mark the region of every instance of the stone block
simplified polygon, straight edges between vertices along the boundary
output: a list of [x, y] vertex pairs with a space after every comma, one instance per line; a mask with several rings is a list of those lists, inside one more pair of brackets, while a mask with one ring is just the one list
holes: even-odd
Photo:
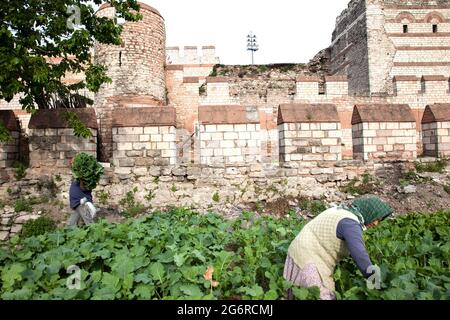
[[132, 144], [132, 149], [135, 150], [141, 150], [150, 149], [151, 147], [150, 148], [150, 143], [143, 143], [137, 142]]
[[132, 169], [133, 173], [137, 176], [146, 176], [148, 171], [149, 170], [145, 167], [137, 167]]
[[325, 136], [325, 131], [312, 131], [312, 137], [315, 138], [324, 138]]
[[227, 140], [235, 140], [239, 139], [239, 137], [238, 133], [234, 132], [225, 132], [224, 135], [224, 139]]
[[377, 135], [377, 131], [375, 130], [364, 130], [363, 135], [365, 137], [376, 137]]
[[341, 138], [342, 136], [342, 132], [338, 130], [331, 130], [327, 132], [326, 131], [326, 136], [330, 138]]
[[234, 141], [228, 140], [222, 140], [224, 141], [220, 141], [220, 147], [223, 148], [234, 148], [235, 144], [234, 145]]
[[201, 151], [201, 156], [204, 157], [209, 157], [214, 155], [214, 149], [210, 148], [202, 148]]
[[329, 153], [330, 154], [324, 154], [324, 161], [338, 161], [339, 159], [338, 160], [338, 156], [337, 154], [333, 154]]
[[136, 135], [143, 134], [144, 132], [144, 128], [142, 127], [125, 127], [123, 128], [118, 128], [118, 134], [121, 135]]
[[326, 139], [322, 139], [322, 144], [325, 146], [334, 146], [338, 145], [338, 139], [334, 138], [324, 138]]
[[223, 155], [226, 156], [230, 156], [228, 157], [234, 156], [238, 156], [242, 155], [242, 152], [240, 148], [226, 148], [224, 149], [223, 150]]
[[157, 127], [145, 127], [143, 131], [144, 134], [151, 134], [151, 135], [155, 134], [159, 134], [159, 128]]
[[[144, 152], [142, 150], [138, 151], [137, 150], [133, 150], [131, 151], [125, 151], [125, 155], [128, 157], [142, 157]], [[115, 155], [116, 157], [116, 154]]]
[[259, 140], [260, 138], [260, 132], [258, 131], [254, 132], [251, 132], [251, 139]]
[[138, 135], [134, 135], [116, 134], [118, 135], [113, 135], [113, 142], [139, 142], [140, 140], [140, 136]]
[[133, 144], [131, 143], [118, 143], [116, 144], [117, 150], [121, 151], [132, 150], [133, 150]]
[[176, 156], [176, 150], [164, 149], [166, 150], [162, 150], [162, 157], [169, 158], [175, 158]]
[[219, 140], [219, 141], [224, 139], [224, 133], [220, 132], [214, 132], [212, 133], [211, 134], [211, 139], [214, 140]]
[[376, 130], [380, 129], [380, 124], [378, 123], [369, 123], [369, 128], [367, 129], [372, 130]]
[[154, 164], [155, 163], [155, 159], [153, 158], [136, 158], [135, 161], [135, 166], [142, 167], [146, 167]]
[[336, 130], [337, 128], [337, 123], [322, 123], [320, 124], [321, 130]]
[[163, 137], [163, 141], [166, 142], [174, 142], [176, 140], [175, 135], [176, 134], [169, 133], [168, 134], [164, 134]]
[[306, 161], [322, 161], [323, 159], [323, 155], [319, 154], [305, 154], [304, 156], [303, 154], [303, 159], [301, 160]]
[[238, 132], [246, 132], [247, 130], [247, 125], [245, 124], [235, 124], [234, 127], [235, 131]]
[[244, 161], [244, 157], [242, 156], [230, 156], [232, 157], [228, 157], [228, 161], [234, 163], [243, 163]]
[[119, 159], [119, 166], [122, 167], [134, 167], [135, 163], [135, 160], [131, 158], [126, 158], [122, 159]]
[[156, 177], [161, 175], [161, 167], [157, 166], [152, 166], [148, 168], [148, 174], [152, 176], [155, 176]]
[[163, 137], [162, 134], [154, 134], [150, 135], [150, 141], [153, 142], [161, 142], [163, 141]]
[[217, 125], [217, 131], [224, 132], [234, 132], [234, 127], [233, 125], [229, 125], [221, 124], [222, 125]]
[[398, 122], [389, 122], [386, 124], [386, 128], [389, 129], [399, 129], [400, 125]]

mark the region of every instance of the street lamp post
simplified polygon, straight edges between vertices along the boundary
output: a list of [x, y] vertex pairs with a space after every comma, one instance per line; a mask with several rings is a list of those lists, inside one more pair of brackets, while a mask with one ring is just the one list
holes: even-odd
[[254, 63], [254, 52], [258, 51], [259, 50], [259, 46], [257, 43], [256, 35], [253, 35], [251, 31], [249, 35], [247, 35], [247, 50], [250, 51], [251, 51], [252, 59], [252, 66]]

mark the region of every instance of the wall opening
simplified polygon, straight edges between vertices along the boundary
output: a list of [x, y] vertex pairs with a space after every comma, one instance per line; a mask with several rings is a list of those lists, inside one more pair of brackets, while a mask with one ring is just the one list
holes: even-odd
[[403, 25], [403, 33], [408, 33], [408, 25]]
[[437, 33], [438, 31], [438, 25], [436, 24], [435, 23], [432, 27], [432, 29], [433, 33]]

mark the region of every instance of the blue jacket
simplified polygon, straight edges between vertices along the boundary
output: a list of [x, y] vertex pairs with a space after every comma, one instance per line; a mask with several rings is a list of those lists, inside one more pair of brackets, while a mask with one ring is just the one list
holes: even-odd
[[71, 185], [70, 188], [69, 194], [70, 204], [71, 209], [76, 209], [80, 204], [81, 199], [86, 198], [89, 202], [93, 202], [92, 193], [91, 191], [85, 190], [82, 189], [78, 181], [74, 180]]
[[342, 219], [338, 224], [336, 233], [338, 238], [345, 241], [348, 249], [353, 259], [357, 265], [362, 274], [367, 278], [372, 274], [367, 272], [368, 267], [372, 265], [372, 263], [366, 249], [363, 238], [363, 231], [361, 225], [357, 222], [351, 219]]

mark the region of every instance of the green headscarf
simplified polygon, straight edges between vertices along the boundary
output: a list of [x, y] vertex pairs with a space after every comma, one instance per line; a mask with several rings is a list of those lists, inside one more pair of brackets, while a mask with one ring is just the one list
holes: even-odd
[[351, 212], [357, 216], [361, 224], [367, 225], [376, 220], [382, 220], [391, 215], [394, 211], [390, 206], [377, 197], [373, 196], [374, 197], [367, 197], [361, 198], [354, 200], [347, 210]]

